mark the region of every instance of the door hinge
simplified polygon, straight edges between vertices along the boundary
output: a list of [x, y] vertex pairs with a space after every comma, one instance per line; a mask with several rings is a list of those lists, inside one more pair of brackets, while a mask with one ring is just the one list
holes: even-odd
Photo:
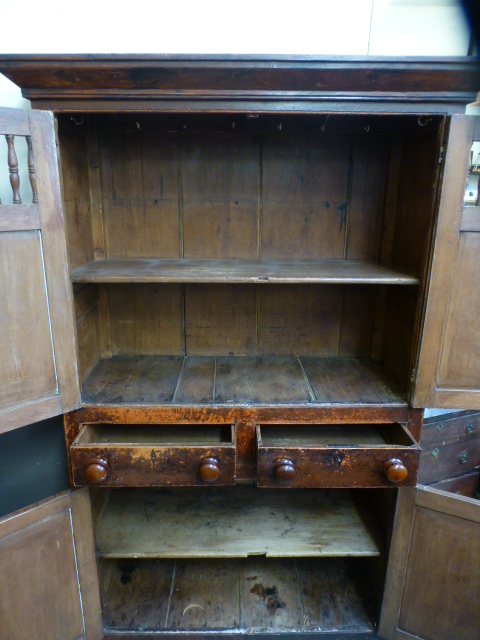
[[415, 367], [412, 371], [410, 381], [412, 383], [414, 383], [416, 379], [417, 370]]
[[442, 164], [443, 160], [444, 153], [444, 149], [443, 145], [440, 149], [439, 155], [438, 164]]

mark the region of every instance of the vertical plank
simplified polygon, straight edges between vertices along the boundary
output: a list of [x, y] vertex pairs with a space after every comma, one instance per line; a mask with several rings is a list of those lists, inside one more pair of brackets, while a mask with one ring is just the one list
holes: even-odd
[[238, 579], [239, 565], [237, 561], [217, 562], [210, 560], [177, 560], [174, 583], [167, 622], [165, 628], [172, 631], [189, 630], [197, 630], [238, 629], [240, 625]]
[[98, 291], [96, 286], [87, 286], [82, 288], [75, 295], [76, 330], [77, 342], [77, 350], [79, 378], [81, 383], [88, 377], [98, 362], [101, 356], [98, 296]]
[[106, 257], [105, 248], [105, 243], [102, 194], [101, 186], [100, 163], [100, 158], [98, 146], [97, 132], [89, 120], [89, 132], [86, 139], [88, 162], [89, 193], [93, 244], [94, 259], [102, 259]]
[[258, 332], [258, 353], [274, 354], [337, 355], [342, 295], [342, 287], [308, 285], [302, 286], [280, 285], [279, 286], [259, 287]]
[[29, 111], [29, 119], [33, 144], [39, 201], [41, 212], [42, 236], [45, 270], [59, 391], [63, 412], [67, 412], [77, 406], [80, 400], [79, 382], [75, 353], [74, 314], [71, 284], [69, 280], [67, 255], [62, 210], [55, 135], [52, 114], [41, 112]]
[[[62, 180], [63, 200], [66, 237], [70, 269], [74, 269], [92, 260], [94, 256], [94, 250], [92, 234], [92, 225], [90, 213], [89, 184], [89, 170], [87, 160], [87, 149], [85, 139], [82, 134], [61, 131], [59, 138], [61, 176]], [[35, 159], [37, 165], [40, 160], [37, 155]]]
[[256, 308], [255, 287], [247, 285], [186, 285], [185, 290], [185, 316], [186, 350], [187, 355], [243, 355], [254, 354], [256, 349]]
[[350, 138], [340, 136], [335, 138], [326, 136], [299, 134], [294, 136], [265, 136], [263, 152], [263, 195], [262, 218], [262, 241], [261, 254], [263, 259], [294, 258], [300, 259], [315, 258], [343, 258], [348, 192], [348, 183], [350, 156]]
[[181, 289], [179, 285], [158, 285], [152, 284], [142, 285], [113, 285], [108, 288], [108, 293], [112, 355], [180, 355], [182, 351], [181, 318]]
[[104, 209], [104, 226], [107, 257], [146, 258], [151, 257], [174, 258], [179, 256], [178, 174], [178, 159], [176, 138], [171, 135], [150, 132], [144, 134], [140, 131], [131, 129], [121, 132], [102, 134], [100, 142], [102, 189]]
[[253, 136], [243, 136], [220, 134], [211, 134], [207, 136], [198, 134], [185, 136], [182, 141], [182, 177], [183, 199], [184, 241], [184, 257], [189, 258], [257, 258], [257, 226], [259, 203], [259, 144]]
[[347, 225], [347, 232], [345, 257], [351, 259], [379, 260], [380, 255], [380, 249], [385, 197], [386, 170], [388, 161], [388, 139], [374, 136], [370, 134], [354, 137], [353, 145], [350, 198]]
[[251, 556], [242, 563], [240, 569], [240, 620], [242, 629], [258, 629], [276, 631], [301, 629], [304, 625], [304, 615], [301, 594], [296, 572], [295, 559], [284, 559], [280, 562], [262, 557]]

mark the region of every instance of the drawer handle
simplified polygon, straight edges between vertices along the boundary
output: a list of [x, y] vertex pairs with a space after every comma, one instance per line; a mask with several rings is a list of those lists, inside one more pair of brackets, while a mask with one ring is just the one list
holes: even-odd
[[471, 434], [474, 432], [475, 428], [475, 426], [473, 422], [468, 422], [466, 425], [466, 433], [470, 435]]
[[460, 453], [459, 457], [459, 461], [462, 465], [463, 464], [467, 463], [468, 459], [468, 455], [467, 451], [464, 451]]
[[220, 476], [220, 468], [217, 458], [209, 457], [202, 460], [199, 466], [198, 473], [201, 480], [206, 483], [212, 483], [216, 481]]
[[285, 459], [278, 459], [275, 464], [274, 474], [275, 478], [279, 483], [284, 484], [290, 484], [295, 478], [296, 474], [296, 470], [295, 466], [291, 460]]
[[97, 484], [104, 480], [107, 476], [108, 470], [108, 464], [106, 460], [102, 458], [96, 458], [90, 462], [87, 468], [85, 473], [88, 484]]
[[404, 481], [407, 477], [408, 473], [407, 469], [401, 460], [394, 458], [387, 461], [384, 466], [384, 470], [387, 477], [390, 482], [395, 483], [399, 483]]

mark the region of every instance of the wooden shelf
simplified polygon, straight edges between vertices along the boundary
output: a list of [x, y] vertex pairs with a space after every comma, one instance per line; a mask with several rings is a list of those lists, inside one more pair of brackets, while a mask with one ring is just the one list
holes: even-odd
[[240, 260], [214, 259], [112, 259], [96, 260], [74, 270], [72, 274], [72, 282], [83, 283], [231, 283], [286, 284], [303, 283], [413, 285], [419, 285], [418, 277], [386, 265], [364, 261], [342, 260]]
[[266, 406], [299, 405], [376, 405], [402, 407], [407, 405], [403, 390], [381, 366], [366, 358], [348, 357], [291, 356], [118, 356], [100, 361], [82, 387], [82, 402], [86, 405], [216, 405], [239, 406], [255, 405]]
[[376, 524], [358, 510], [349, 492], [337, 492], [293, 490], [286, 491], [258, 489], [254, 486], [238, 486], [223, 489], [129, 490], [112, 492], [96, 532], [97, 554], [104, 558], [238, 558], [256, 555], [281, 558], [323, 557], [378, 556], [382, 547], [381, 536]]
[[365, 609], [363, 594], [367, 591], [364, 577], [361, 581], [351, 562], [343, 559], [267, 559], [263, 557], [251, 557], [243, 560], [142, 560], [134, 562], [110, 561], [103, 581], [102, 596], [105, 631], [127, 633], [139, 628], [145, 633], [162, 630], [172, 632], [226, 632], [230, 635], [293, 633], [296, 638], [301, 633], [347, 633], [349, 638], [372, 637], [374, 626]]

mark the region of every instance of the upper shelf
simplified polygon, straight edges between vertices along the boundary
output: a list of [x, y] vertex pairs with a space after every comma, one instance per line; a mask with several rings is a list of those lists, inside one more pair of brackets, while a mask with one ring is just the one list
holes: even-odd
[[224, 283], [329, 283], [419, 285], [419, 279], [410, 274], [387, 265], [363, 261], [343, 260], [241, 260], [219, 259], [112, 259], [96, 260], [72, 271], [72, 282], [83, 283]]

